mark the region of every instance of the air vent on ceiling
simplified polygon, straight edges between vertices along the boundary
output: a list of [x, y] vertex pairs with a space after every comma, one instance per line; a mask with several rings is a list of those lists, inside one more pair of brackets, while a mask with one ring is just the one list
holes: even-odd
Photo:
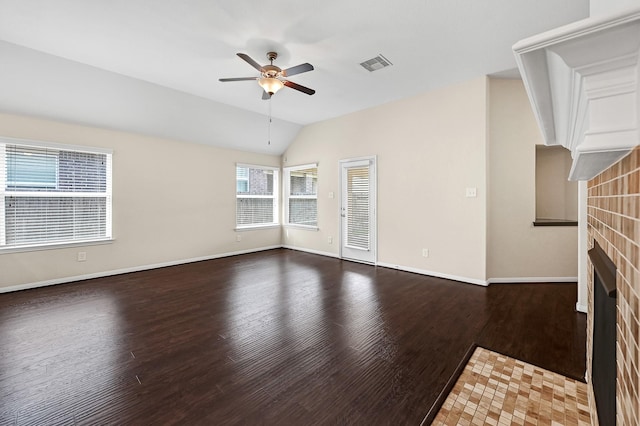
[[373, 58], [359, 64], [366, 69], [371, 72], [393, 65], [390, 61], [381, 54]]

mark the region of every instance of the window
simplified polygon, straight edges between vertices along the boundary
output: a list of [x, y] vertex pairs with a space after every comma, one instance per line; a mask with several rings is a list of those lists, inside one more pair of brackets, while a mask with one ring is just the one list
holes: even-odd
[[111, 239], [111, 151], [72, 147], [43, 143], [34, 143], [0, 138], [0, 249], [31, 247]]
[[245, 167], [236, 167], [236, 181], [237, 193], [247, 193], [249, 190], [249, 168]]
[[285, 223], [288, 225], [294, 225], [310, 227], [317, 227], [317, 164], [308, 165], [284, 168], [285, 182], [285, 210], [286, 216]]
[[236, 222], [237, 228], [245, 228], [275, 225], [279, 225], [278, 214], [278, 199], [277, 195], [278, 181], [278, 169], [269, 167], [246, 165], [238, 164], [236, 167]]

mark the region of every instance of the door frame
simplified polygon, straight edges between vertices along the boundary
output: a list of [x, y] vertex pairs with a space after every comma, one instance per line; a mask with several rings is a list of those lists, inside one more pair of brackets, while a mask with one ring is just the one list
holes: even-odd
[[[340, 246], [339, 255], [340, 259], [362, 263], [377, 265], [377, 155], [365, 156], [350, 158], [339, 160], [340, 203], [339, 204], [339, 242]], [[366, 261], [344, 257], [343, 252], [345, 232], [342, 214], [343, 205], [345, 197], [343, 184], [344, 172], [344, 166], [350, 162], [369, 161], [370, 175], [370, 203], [371, 209], [370, 218], [370, 250], [373, 257], [373, 261]]]

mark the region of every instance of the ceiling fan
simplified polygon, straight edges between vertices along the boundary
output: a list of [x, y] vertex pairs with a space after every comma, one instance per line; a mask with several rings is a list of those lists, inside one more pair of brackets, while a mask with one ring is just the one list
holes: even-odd
[[306, 87], [285, 79], [286, 77], [314, 70], [314, 67], [308, 63], [301, 64], [284, 70], [272, 64], [278, 55], [276, 52], [268, 52], [267, 57], [271, 64], [262, 66], [245, 53], [237, 53], [238, 56], [260, 72], [260, 76], [256, 77], [221, 78], [219, 82], [228, 82], [256, 80], [263, 89], [262, 99], [268, 100], [279, 90], [285, 86], [310, 95], [314, 94], [315, 90]]

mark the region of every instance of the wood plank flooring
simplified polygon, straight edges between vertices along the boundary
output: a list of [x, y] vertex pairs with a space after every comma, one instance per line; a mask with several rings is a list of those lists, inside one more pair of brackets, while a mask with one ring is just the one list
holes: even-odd
[[492, 285], [487, 288], [281, 249], [0, 295], [0, 425], [147, 424], [367, 424], [419, 425], [472, 342], [570, 377], [584, 377], [586, 316], [575, 312], [576, 286], [572, 284], [540, 284]]

